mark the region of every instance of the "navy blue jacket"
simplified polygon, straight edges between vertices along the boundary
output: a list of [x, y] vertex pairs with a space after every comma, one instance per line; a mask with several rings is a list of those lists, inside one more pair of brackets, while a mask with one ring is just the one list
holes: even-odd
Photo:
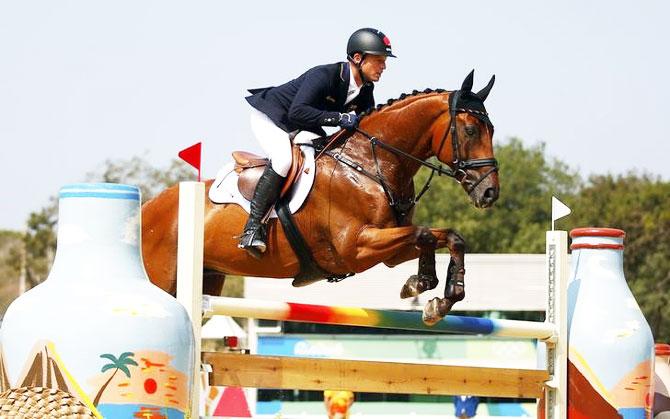
[[333, 63], [312, 68], [297, 78], [279, 86], [249, 90], [252, 95], [245, 98], [250, 105], [267, 115], [277, 126], [288, 132], [296, 130], [306, 130], [323, 136], [326, 132], [320, 127], [325, 126], [337, 126], [339, 121], [339, 114], [353, 111], [359, 114], [375, 106], [373, 94], [374, 87], [372, 83], [367, 83], [362, 86], [359, 95], [345, 106], [350, 79], [349, 62]]

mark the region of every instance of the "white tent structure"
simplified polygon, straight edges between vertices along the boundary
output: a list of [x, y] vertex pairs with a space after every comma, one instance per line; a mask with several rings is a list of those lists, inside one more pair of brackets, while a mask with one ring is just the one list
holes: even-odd
[[[400, 299], [399, 294], [401, 288], [409, 276], [417, 273], [417, 260], [408, 261], [393, 268], [380, 264], [367, 271], [346, 279], [336, 284], [321, 281], [308, 286], [297, 288], [291, 286], [292, 279], [258, 278], [246, 277], [244, 296], [248, 298], [276, 301], [335, 306], [363, 307], [377, 309], [421, 310], [428, 300], [436, 296], [441, 296], [444, 291], [444, 280], [449, 262], [449, 254], [438, 254], [436, 258], [437, 273], [440, 283], [436, 289], [428, 291], [416, 298]], [[465, 311], [544, 311], [546, 307], [547, 291], [546, 286], [546, 254], [465, 254], [465, 268], [466, 298], [455, 305], [454, 310]]]
[[222, 339], [225, 337], [234, 336], [240, 339], [246, 339], [247, 334], [230, 316], [214, 315], [202, 327], [201, 335], [203, 339]]

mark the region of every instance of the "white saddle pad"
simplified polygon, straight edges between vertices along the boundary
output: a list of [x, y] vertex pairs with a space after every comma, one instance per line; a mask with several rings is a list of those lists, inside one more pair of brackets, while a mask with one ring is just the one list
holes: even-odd
[[[234, 170], [234, 162], [230, 162], [221, 168], [218, 172], [209, 192], [209, 199], [215, 203], [234, 203], [239, 205], [248, 213], [250, 210], [250, 201], [243, 197], [238, 188], [238, 175]], [[305, 146], [301, 148], [304, 154], [304, 166], [295, 185], [289, 193], [290, 200], [289, 205], [290, 212], [294, 213], [299, 210], [305, 201], [313, 185], [315, 177], [315, 169], [314, 148]], [[277, 218], [274, 208], [269, 216], [272, 218]]]

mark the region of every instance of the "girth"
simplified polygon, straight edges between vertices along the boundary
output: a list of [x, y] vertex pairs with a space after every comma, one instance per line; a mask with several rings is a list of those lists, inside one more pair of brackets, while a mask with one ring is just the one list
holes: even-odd
[[288, 199], [282, 198], [276, 203], [275, 208], [278, 218], [282, 225], [286, 237], [298, 259], [300, 266], [300, 271], [295, 277], [292, 283], [293, 287], [300, 287], [308, 285], [326, 278], [329, 282], [338, 282], [347, 277], [354, 275], [354, 273], [340, 274], [334, 274], [326, 271], [319, 266], [303, 236], [296, 225], [288, 206]]
[[[290, 245], [299, 261], [300, 270], [291, 284], [296, 287], [304, 286], [326, 278], [330, 282], [336, 282], [353, 275], [353, 273], [341, 274], [333, 274], [321, 268], [314, 258], [309, 246], [298, 228], [290, 211], [289, 206], [290, 199], [288, 193], [298, 178], [304, 166], [304, 157], [299, 145], [294, 145], [292, 149], [293, 155], [293, 163], [283, 187], [278, 201], [275, 205], [275, 210]], [[270, 163], [269, 159], [245, 151], [237, 151], [232, 153], [235, 161], [235, 171], [239, 174], [238, 187], [242, 195], [250, 201], [253, 197], [255, 187], [266, 165]], [[319, 150], [326, 145], [319, 142], [319, 147], [314, 147]], [[337, 136], [333, 140], [341, 138]]]

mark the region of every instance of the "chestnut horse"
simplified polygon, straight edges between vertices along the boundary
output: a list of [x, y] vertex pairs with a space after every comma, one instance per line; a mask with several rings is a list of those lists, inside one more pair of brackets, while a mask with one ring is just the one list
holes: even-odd
[[[448, 313], [454, 303], [464, 298], [464, 240], [454, 229], [421, 227], [412, 224], [413, 207], [416, 199], [413, 177], [422, 165], [455, 178], [460, 183], [474, 205], [481, 208], [489, 207], [497, 200], [499, 191], [497, 167], [492, 144], [493, 128], [483, 104], [494, 82], [494, 76], [485, 88], [477, 93], [472, 92], [473, 73], [469, 73], [459, 91], [429, 90], [402, 96], [370, 111], [361, 118], [359, 130], [326, 152], [317, 160], [314, 186], [305, 203], [294, 215], [294, 220], [320, 268], [335, 277], [364, 271], [382, 262], [390, 267], [419, 257], [419, 274], [410, 276], [400, 293], [402, 298], [414, 296], [439, 285], [435, 270], [435, 250], [447, 247], [451, 256], [443, 298], [432, 298], [424, 309], [424, 323], [434, 324]], [[205, 205], [204, 293], [219, 296], [226, 274], [282, 278], [295, 278], [300, 273], [301, 265], [277, 219], [268, 222], [268, 248], [259, 261], [238, 247], [238, 237], [249, 215], [238, 204], [215, 204], [208, 200]], [[151, 281], [174, 295], [176, 288], [176, 275], [178, 188], [176, 184], [143, 205], [143, 261]], [[427, 162], [433, 156], [446, 166]], [[212, 184], [211, 180], [206, 183], [207, 191]]]

